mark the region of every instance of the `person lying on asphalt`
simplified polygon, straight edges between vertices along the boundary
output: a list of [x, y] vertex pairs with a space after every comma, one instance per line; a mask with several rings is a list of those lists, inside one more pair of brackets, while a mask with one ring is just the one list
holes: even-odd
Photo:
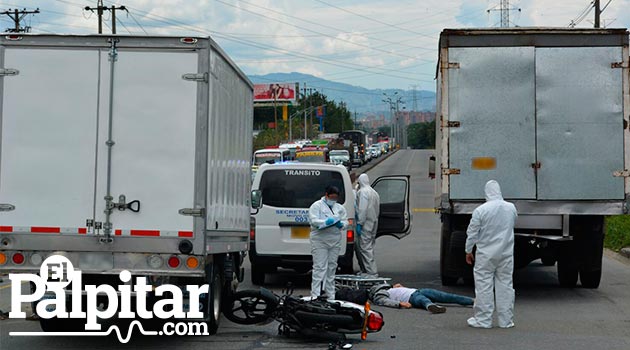
[[472, 306], [474, 303], [474, 299], [469, 297], [445, 292], [433, 289], [420, 289], [408, 288], [399, 283], [392, 285], [386, 284], [379, 284], [370, 288], [369, 299], [376, 305], [398, 308], [422, 308], [427, 310], [432, 313], [442, 313], [446, 312], [446, 308], [435, 303], [458, 304], [464, 306]]

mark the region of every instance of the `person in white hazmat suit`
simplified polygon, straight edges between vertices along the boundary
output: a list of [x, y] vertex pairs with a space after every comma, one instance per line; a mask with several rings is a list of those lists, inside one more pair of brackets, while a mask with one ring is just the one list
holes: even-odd
[[370, 185], [369, 179], [367, 174], [361, 174], [358, 179], [358, 183], [359, 187], [356, 196], [357, 206], [357, 226], [356, 230], [357, 234], [357, 240], [355, 243], [355, 247], [357, 258], [361, 272], [360, 275], [364, 277], [373, 278], [378, 277], [377, 266], [374, 257], [374, 248], [378, 225], [378, 221], [380, 206], [380, 198], [378, 194]]
[[[475, 316], [467, 320], [469, 326], [479, 328], [491, 328], [496, 297], [496, 307], [499, 328], [510, 328], [514, 326], [513, 319], [513, 312], [515, 296], [512, 279], [513, 274], [514, 226], [517, 215], [517, 211], [514, 205], [503, 200], [499, 184], [493, 180], [486, 182], [485, 189], [486, 203], [475, 209], [470, 223], [467, 230], [467, 239], [465, 248], [467, 264], [474, 264], [475, 300], [473, 309]], [[473, 247], [476, 247], [476, 252], [473, 256]]]
[[345, 208], [341, 205], [337, 203], [339, 196], [339, 189], [334, 186], [329, 186], [326, 190], [325, 196], [311, 205], [309, 209], [309, 220], [311, 227], [310, 239], [313, 264], [311, 290], [311, 297], [316, 298], [321, 296], [322, 289], [330, 300], [335, 298], [335, 275], [343, 237], [344, 239], [343, 229], [348, 226], [347, 215]]

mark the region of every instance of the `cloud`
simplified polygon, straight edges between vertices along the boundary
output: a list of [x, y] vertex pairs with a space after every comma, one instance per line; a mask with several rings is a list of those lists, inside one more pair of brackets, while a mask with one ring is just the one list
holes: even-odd
[[[437, 56], [437, 39], [443, 28], [484, 27], [499, 22], [498, 11], [487, 14], [486, 10], [498, 4], [499, 0], [399, 0], [395, 2], [378, 0], [323, 0], [335, 6], [328, 6], [315, 0], [125, 0], [131, 15], [121, 12], [117, 13], [119, 21], [118, 33], [144, 34], [136, 20], [152, 35], [211, 35], [247, 74], [295, 71], [312, 74], [325, 78], [348, 77], [344, 82], [355, 84], [359, 82], [366, 87], [404, 87], [433, 75]], [[33, 31], [87, 34], [96, 32], [97, 22], [96, 15], [83, 11], [82, 7], [96, 5], [93, 0], [69, 0], [65, 1], [31, 0], [28, 5], [41, 8], [42, 12], [32, 18]], [[511, 21], [520, 26], [556, 26], [565, 27], [588, 5], [589, 1], [561, 0], [549, 1], [539, 0], [515, 1], [509, 2], [522, 12], [511, 12]], [[630, 26], [630, 0], [613, 0], [602, 16], [603, 22], [618, 27]], [[591, 26], [592, 13], [579, 26]], [[105, 0], [106, 5], [111, 5], [111, 1]], [[18, 0], [6, 0], [9, 4]]]

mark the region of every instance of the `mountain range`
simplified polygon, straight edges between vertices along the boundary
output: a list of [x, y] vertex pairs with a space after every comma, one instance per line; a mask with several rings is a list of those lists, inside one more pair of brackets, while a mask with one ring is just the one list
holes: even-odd
[[[392, 89], [369, 89], [344, 83], [328, 80], [302, 73], [293, 72], [291, 73], [272, 73], [264, 75], [249, 75], [250, 80], [256, 84], [283, 83], [291, 83], [296, 82], [300, 84], [298, 88], [302, 89], [305, 82], [307, 88], [313, 88], [327, 96], [331, 100], [338, 102], [343, 101], [351, 112], [356, 111], [359, 115], [376, 114], [384, 114], [389, 118], [389, 108], [387, 104], [383, 102], [384, 97], [383, 93], [393, 98], [395, 93], [402, 98], [404, 104], [399, 106], [401, 111], [404, 105], [407, 110], [412, 110], [414, 105], [414, 90]], [[435, 111], [435, 92], [426, 90], [415, 90], [415, 99], [418, 111]]]

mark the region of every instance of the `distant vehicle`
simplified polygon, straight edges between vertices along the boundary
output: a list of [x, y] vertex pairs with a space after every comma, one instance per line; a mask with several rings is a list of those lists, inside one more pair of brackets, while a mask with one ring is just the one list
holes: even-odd
[[352, 162], [353, 166], [360, 167], [363, 163], [361, 159], [358, 146], [354, 145], [356, 146], [353, 146], [353, 157]]
[[370, 145], [369, 149], [373, 158], [377, 158], [381, 156], [381, 146], [377, 145], [379, 144], [375, 144], [371, 146]]
[[328, 148], [319, 146], [306, 145], [301, 149], [296, 152], [296, 161], [304, 163], [325, 163], [330, 161]]
[[279, 148], [283, 149], [287, 149], [290, 151], [291, 155], [291, 160], [295, 160], [296, 151], [302, 148], [304, 146], [303, 145], [296, 142], [294, 143], [290, 143], [280, 144]]
[[367, 135], [364, 131], [358, 130], [350, 130], [339, 133], [339, 137], [347, 140], [351, 140], [358, 148], [358, 158], [361, 166], [369, 161], [369, 157], [366, 153], [366, 149], [368, 145]]
[[473, 279], [472, 269], [465, 261], [466, 230], [475, 208], [485, 202], [484, 185], [490, 179], [498, 180], [504, 197], [516, 206], [518, 214], [515, 230], [514, 265], [519, 269], [540, 258], [544, 265], [557, 265], [557, 275], [560, 286], [575, 287], [579, 278], [583, 288], [597, 288], [601, 280], [605, 216], [628, 214], [630, 193], [628, 144], [630, 140], [627, 118], [630, 114], [628, 31], [624, 29], [587, 29], [512, 28], [508, 29], [448, 29], [441, 32], [437, 74], [437, 111], [440, 121], [437, 128], [435, 157], [430, 158], [429, 176], [436, 176], [436, 205], [442, 220], [440, 262], [442, 284], [452, 285], [462, 278]]
[[252, 164], [257, 167], [265, 163], [274, 163], [288, 161], [294, 159], [291, 155], [291, 150], [284, 148], [266, 148], [261, 150], [257, 150], [254, 154]]
[[344, 166], [350, 171], [352, 168], [352, 163], [350, 153], [346, 150], [332, 150], [329, 154], [330, 158], [330, 162], [334, 164], [340, 164]]
[[[251, 276], [253, 284], [264, 284], [265, 273], [274, 273], [278, 267], [290, 268], [300, 272], [306, 272], [312, 268], [311, 246], [309, 240], [311, 230], [307, 211], [313, 203], [323, 197], [326, 186], [333, 185], [340, 189], [339, 204], [343, 205], [351, 223], [346, 232], [346, 239], [342, 241], [342, 247], [339, 258], [339, 268], [341, 273], [353, 273], [354, 223], [354, 195], [349, 173], [342, 167], [331, 164], [289, 163], [291, 164], [265, 164], [260, 167], [252, 186], [253, 192], [261, 191], [262, 197], [262, 207], [254, 214], [256, 227], [254, 233], [250, 238], [249, 258], [252, 266]], [[390, 235], [401, 238], [409, 234], [411, 229], [411, 216], [409, 206], [409, 176], [387, 176], [376, 179], [371, 186], [380, 194], [381, 202], [379, 224], [377, 236]]]

